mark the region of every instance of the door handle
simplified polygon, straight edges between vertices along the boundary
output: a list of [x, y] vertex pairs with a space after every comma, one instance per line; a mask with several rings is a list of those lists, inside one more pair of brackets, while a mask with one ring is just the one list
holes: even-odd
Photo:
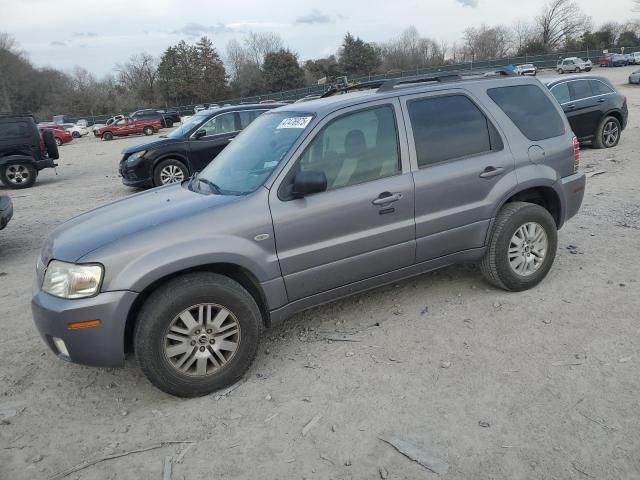
[[386, 206], [399, 200], [402, 198], [402, 194], [398, 193], [382, 192], [379, 197], [373, 200], [371, 204], [378, 206]]
[[576, 107], [575, 104], [570, 104], [565, 107], [568, 109], [574, 109]]
[[598, 99], [597, 102], [600, 103], [604, 103], [605, 101], [605, 99]]
[[482, 178], [490, 178], [501, 175], [503, 174], [505, 169], [502, 167], [497, 167], [489, 166], [485, 168], [485, 170], [479, 175], [481, 179]]

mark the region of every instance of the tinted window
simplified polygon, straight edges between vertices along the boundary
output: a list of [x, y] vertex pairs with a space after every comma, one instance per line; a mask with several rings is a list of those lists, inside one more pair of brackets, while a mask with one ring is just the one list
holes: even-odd
[[491, 150], [491, 142], [489, 130], [489, 123], [484, 115], [472, 101], [465, 96], [459, 95], [448, 96], [409, 101], [408, 108], [415, 142], [418, 164], [421, 167], [451, 159], [487, 152]]
[[206, 130], [206, 136], [229, 133], [236, 131], [235, 124], [235, 113], [231, 112], [226, 114], [219, 115], [211, 119], [202, 125], [199, 130]]
[[571, 99], [568, 84], [569, 83], [565, 82], [552, 87], [551, 92], [558, 101], [561, 104], [570, 102]]
[[613, 93], [613, 89], [604, 83], [600, 81], [596, 80], [590, 80], [589, 83], [590, 83], [593, 94], [594, 95], [601, 95], [611, 93]]
[[392, 106], [384, 106], [346, 115], [330, 122], [314, 139], [308, 146], [299, 161], [299, 170], [323, 171], [327, 178], [327, 189], [332, 189], [360, 183], [400, 173], [396, 124]]
[[530, 140], [536, 141], [559, 136], [564, 134], [564, 123], [553, 104], [540, 88], [535, 85], [517, 85], [519, 86], [502, 87], [490, 89], [487, 92], [490, 97], [505, 113], [525, 136]]
[[569, 82], [569, 87], [571, 94], [571, 99], [575, 101], [587, 98], [593, 96], [589, 81], [583, 80], [578, 80]]
[[10, 123], [6, 123], [0, 124], [0, 139], [6, 139], [18, 137], [23, 137], [27, 135], [29, 131], [27, 122], [21, 122]]
[[267, 110], [248, 110], [239, 112], [240, 124], [240, 128], [243, 129], [245, 128], [259, 116]]

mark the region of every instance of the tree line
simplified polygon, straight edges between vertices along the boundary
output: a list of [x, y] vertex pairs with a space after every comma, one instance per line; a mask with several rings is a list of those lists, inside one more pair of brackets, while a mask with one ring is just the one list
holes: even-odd
[[159, 58], [143, 53], [135, 54], [124, 63], [115, 66], [112, 74], [99, 79], [79, 65], [68, 72], [34, 66], [12, 37], [0, 31], [0, 111], [32, 112], [42, 118], [61, 113], [72, 115], [97, 115], [134, 110], [139, 108], [193, 104], [281, 91], [312, 85], [323, 79], [330, 83], [340, 76], [357, 77], [380, 73], [391, 73], [451, 63], [472, 62], [505, 57], [585, 50], [599, 51], [609, 48], [640, 45], [640, 22], [607, 23], [594, 28], [592, 19], [584, 14], [576, 0], [551, 0], [535, 17], [518, 21], [512, 25], [483, 25], [465, 29], [460, 41], [451, 44], [422, 36], [412, 25], [395, 38], [382, 43], [368, 42], [347, 32], [335, 54], [302, 62], [296, 52], [287, 47], [278, 34], [249, 32], [242, 40], [231, 40], [223, 51], [215, 47], [211, 39], [204, 37], [192, 45], [183, 40], [167, 48]]

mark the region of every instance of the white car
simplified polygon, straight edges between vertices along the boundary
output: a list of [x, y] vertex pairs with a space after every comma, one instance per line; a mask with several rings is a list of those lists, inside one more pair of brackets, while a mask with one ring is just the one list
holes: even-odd
[[98, 136], [96, 132], [101, 128], [112, 124], [126, 117], [123, 116], [125, 115], [114, 115], [116, 116], [110, 118], [103, 124], [94, 124], [92, 128], [94, 135]]
[[520, 65], [517, 65], [513, 71], [519, 75], [529, 75], [536, 76], [537, 74], [537, 69], [535, 65], [531, 64], [524, 64]]
[[556, 70], [559, 74], [562, 74], [570, 72], [580, 73], [581, 72], [587, 72], [591, 71], [593, 66], [591, 60], [586, 60], [576, 57], [570, 57], [563, 59], [559, 59], [557, 63]]
[[87, 129], [76, 124], [68, 123], [64, 123], [66, 124], [62, 124], [66, 131], [67, 131], [72, 134], [73, 138], [79, 138], [88, 134], [89, 132]]

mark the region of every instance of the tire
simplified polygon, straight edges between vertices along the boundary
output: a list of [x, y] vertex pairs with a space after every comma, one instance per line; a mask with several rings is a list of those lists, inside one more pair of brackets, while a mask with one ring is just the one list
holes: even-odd
[[619, 142], [621, 134], [621, 125], [617, 118], [611, 116], [607, 116], [601, 121], [597, 129], [595, 138], [593, 141], [593, 146], [600, 149], [605, 148], [611, 148], [616, 146]]
[[112, 132], [108, 131], [102, 134], [102, 139], [106, 141], [110, 141], [113, 140], [114, 136]]
[[42, 137], [48, 157], [54, 160], [59, 159], [59, 154], [58, 145], [55, 138], [53, 134], [50, 130], [42, 130]]
[[0, 167], [0, 180], [8, 189], [19, 189], [28, 188], [34, 185], [37, 177], [37, 171], [34, 166], [28, 163], [18, 163], [14, 164], [6, 165]]
[[55, 137], [55, 143], [56, 143], [58, 147], [62, 146], [63, 142], [59, 137]]
[[153, 127], [149, 126], [147, 126], [143, 128], [143, 131], [144, 135], [148, 136], [153, 135], [154, 131]]
[[75, 131], [72, 132], [72, 137], [75, 139], [77, 139], [81, 137], [81, 134], [79, 132]]
[[591, 68], [586, 68], [585, 71], [587, 72], [589, 72], [593, 69]]
[[172, 119], [167, 118], [164, 122], [165, 124], [165, 128], [172, 128], [174, 123]]
[[153, 180], [154, 186], [168, 185], [167, 184], [180, 182], [186, 179], [189, 174], [187, 167], [180, 161], [175, 159], [170, 158], [162, 161], [154, 168]]
[[[487, 281], [497, 287], [510, 291], [521, 291], [529, 289], [537, 285], [547, 275], [554, 261], [557, 249], [557, 229], [554, 219], [547, 210], [536, 204], [521, 202], [513, 202], [505, 204], [498, 214], [490, 238], [487, 251], [480, 264], [480, 270]], [[540, 230], [545, 232], [539, 243], [533, 242], [534, 248], [527, 247], [526, 253], [522, 250], [513, 253], [510, 259], [510, 250], [519, 249], [519, 246], [510, 246], [515, 239], [522, 238], [522, 229], [529, 225], [529, 232], [534, 228], [541, 229], [533, 232], [533, 236], [537, 236]], [[526, 261], [524, 266], [520, 262], [520, 266], [526, 268], [533, 263], [531, 270], [527, 272], [518, 272], [512, 263], [525, 258], [532, 260], [540, 257], [535, 254], [535, 246], [543, 245], [546, 238], [546, 246], [542, 260], [536, 267], [535, 262]]]
[[[198, 272], [184, 275], [171, 280], [151, 294], [140, 310], [134, 329], [134, 352], [140, 367], [151, 383], [164, 392], [181, 397], [194, 397], [206, 395], [237, 382], [249, 368], [256, 356], [263, 327], [263, 320], [255, 300], [240, 284], [223, 275], [205, 272]], [[207, 307], [211, 308], [209, 315], [211, 329], [207, 329]], [[219, 341], [220, 346], [216, 354], [215, 346]], [[215, 321], [223, 318], [216, 328]], [[226, 349], [221, 346], [224, 341]]]
[[557, 68], [557, 71], [559, 74], [563, 74], [563, 72], [564, 74], [563, 69], [559, 68], [558, 70]]

